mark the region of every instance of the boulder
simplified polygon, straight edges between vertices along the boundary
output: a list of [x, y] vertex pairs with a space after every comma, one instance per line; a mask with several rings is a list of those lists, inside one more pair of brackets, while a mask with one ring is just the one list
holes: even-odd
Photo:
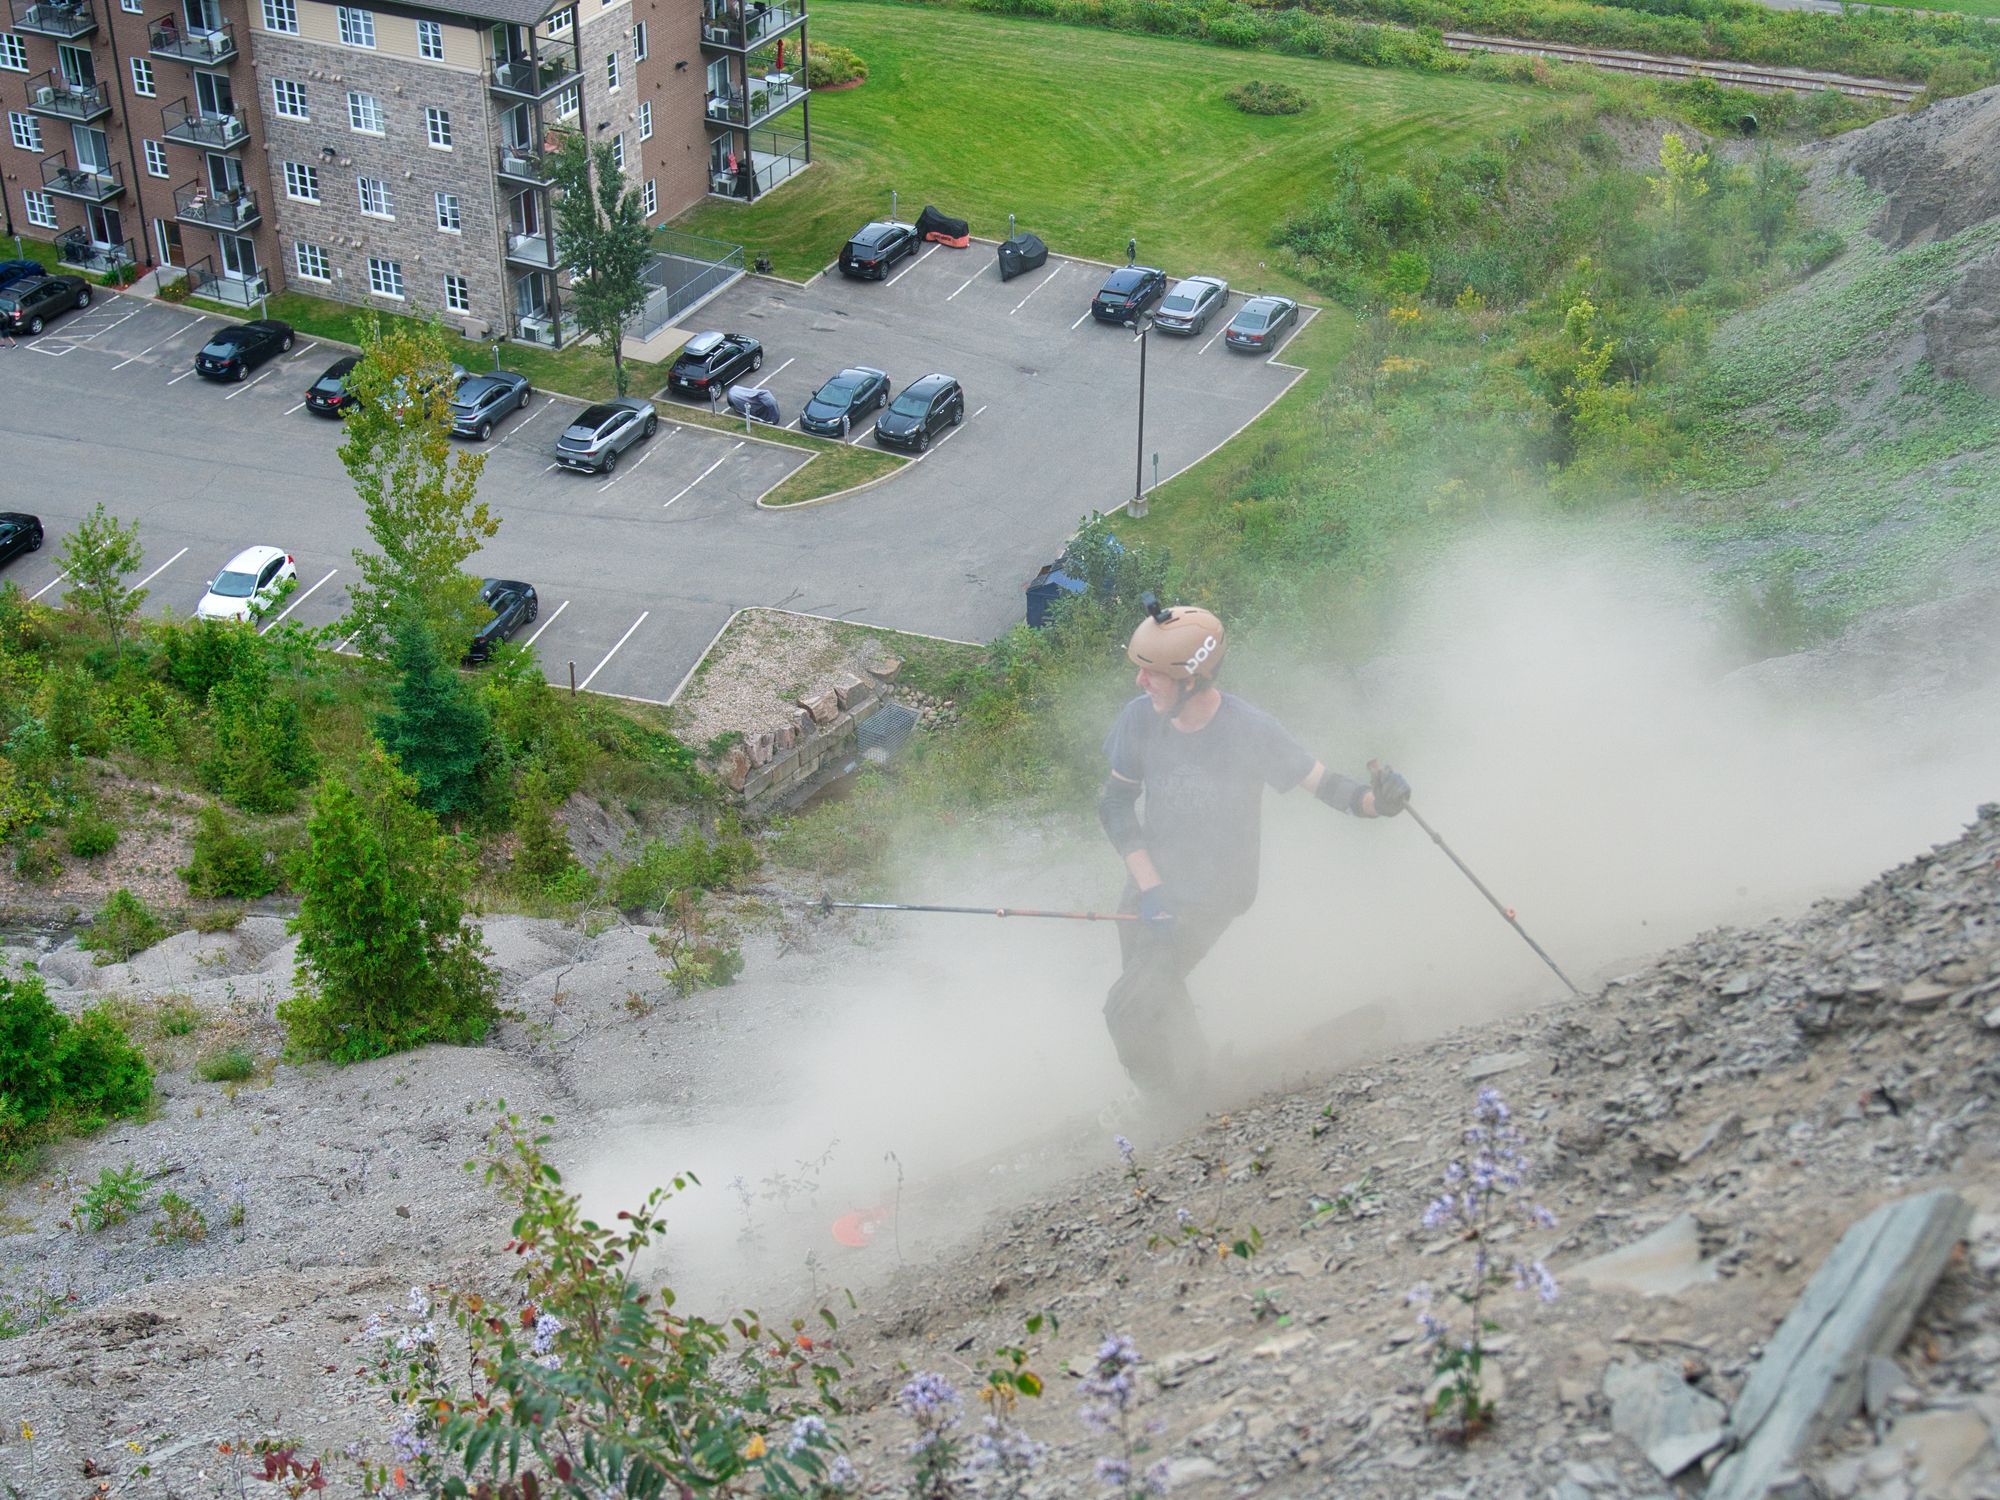
[[774, 737], [771, 733], [765, 732], [751, 736], [747, 743], [751, 765], [760, 768], [768, 764], [773, 757], [775, 745]]
[[843, 673], [834, 680], [833, 688], [839, 709], [845, 712], [873, 698], [873, 689], [858, 676], [850, 673]]
[[823, 725], [831, 723], [840, 711], [838, 697], [835, 689], [829, 688], [817, 692], [803, 695], [796, 701], [810, 716], [814, 724]]

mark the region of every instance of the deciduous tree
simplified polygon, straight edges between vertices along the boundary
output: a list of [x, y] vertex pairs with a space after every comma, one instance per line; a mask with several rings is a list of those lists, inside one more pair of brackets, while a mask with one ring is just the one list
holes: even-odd
[[123, 632], [147, 596], [147, 589], [127, 587], [125, 579], [138, 568], [142, 557], [137, 520], [125, 525], [107, 513], [101, 501], [64, 542], [60, 563], [72, 582], [63, 599], [67, 605], [96, 617], [103, 625], [115, 655], [122, 650]]
[[562, 192], [556, 209], [558, 248], [572, 278], [566, 303], [580, 328], [612, 352], [617, 394], [624, 396], [629, 386], [620, 348], [624, 328], [643, 307], [649, 291], [642, 278], [653, 251], [639, 192], [618, 167], [608, 142], [593, 144], [576, 131], [565, 131], [547, 167], [548, 180]]

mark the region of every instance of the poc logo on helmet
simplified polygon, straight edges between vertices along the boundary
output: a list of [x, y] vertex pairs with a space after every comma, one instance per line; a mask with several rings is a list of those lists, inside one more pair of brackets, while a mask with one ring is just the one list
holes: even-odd
[[1181, 664], [1188, 675], [1194, 675], [1200, 667], [1217, 648], [1219, 643], [1212, 634], [1205, 637], [1203, 643], [1194, 654]]

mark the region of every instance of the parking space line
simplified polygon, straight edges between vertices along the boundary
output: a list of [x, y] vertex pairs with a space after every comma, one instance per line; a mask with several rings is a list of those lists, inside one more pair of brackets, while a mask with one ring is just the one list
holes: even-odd
[[555, 462], [551, 462], [543, 472], [553, 472], [562, 466]]
[[1198, 352], [1198, 355], [1206, 353], [1223, 335], [1226, 331], [1226, 325], [1225, 328], [1218, 330], [1217, 334], [1210, 337]]
[[901, 271], [884, 283], [884, 287], [892, 286], [923, 262], [932, 253], [938, 248], [937, 242], [932, 242], [927, 248], [914, 259]]
[[762, 378], [766, 382], [773, 380], [786, 368], [796, 360], [796, 356], [787, 359], [783, 364]]
[[646, 452], [627, 469], [623, 474], [619, 474], [608, 480], [598, 489], [600, 494], [644, 464], [652, 455], [655, 449], [649, 446]]
[[979, 279], [981, 272], [975, 272], [952, 293], [947, 296], [944, 300], [948, 302], [961, 293], [975, 281]]
[[303, 408], [307, 403], [302, 400], [289, 409], [284, 414], [288, 416]]
[[260, 628], [260, 634], [272, 628], [288, 616], [295, 608], [320, 587], [332, 578], [338, 572], [337, 568], [332, 570], [304, 592], [298, 594], [284, 610]]
[[83, 343], [93, 340], [102, 334], [108, 332], [134, 317], [142, 310], [140, 306], [134, 306], [120, 317], [88, 334], [80, 336], [74, 342]]
[[582, 682], [577, 685], [579, 690], [587, 689], [590, 683], [649, 616], [650, 611], [644, 611], [635, 622]]
[[59, 573], [56, 577], [29, 596], [31, 602], [40, 599], [43, 595], [66, 579], [69, 575], [66, 570]]
[[228, 395], [223, 398], [226, 400], [232, 400], [252, 388], [270, 375], [273, 371], [267, 370]]
[[134, 588], [143, 588], [156, 578], [189, 550], [185, 545], [181, 549], [138, 583]]
[[361, 632], [358, 629], [352, 633], [335, 648], [337, 653], [345, 654]]
[[547, 629], [560, 615], [567, 608], [570, 601], [565, 599], [547, 619], [543, 621], [527, 639], [523, 646], [532, 646], [541, 633]]
[[290, 357], [290, 361], [296, 361], [316, 346], [316, 341], [309, 341], [306, 345], [295, 351]]
[[663, 508], [668, 508], [694, 488], [739, 449], [744, 446], [744, 440], [739, 440], [729, 452], [724, 454], [668, 501], [663, 504]]
[[141, 358], [193, 328], [203, 320], [197, 317], [177, 331], [136, 354], [129, 357], [113, 367], [114, 371]]
[[1070, 326], [1070, 331], [1074, 331], [1083, 322], [1092, 315], [1090, 311], [1087, 307], [1085, 312], [1074, 322]]
[[1051, 273], [1027, 292], [1020, 301], [1010, 311], [1010, 316], [1019, 311], [1033, 295], [1055, 279], [1061, 272], [1063, 266], [1059, 265]]
[[953, 426], [924, 453], [919, 455], [915, 461], [920, 463], [934, 453], [973, 420], [974, 420], [988, 408], [983, 405], [969, 416], [964, 423]]
[[167, 383], [170, 386], [196, 373], [194, 369], [190, 369], [177, 376], [170, 379]]
[[522, 430], [555, 404], [555, 397], [548, 397], [542, 405], [523, 418], [502, 438], [497, 446], [503, 446]]

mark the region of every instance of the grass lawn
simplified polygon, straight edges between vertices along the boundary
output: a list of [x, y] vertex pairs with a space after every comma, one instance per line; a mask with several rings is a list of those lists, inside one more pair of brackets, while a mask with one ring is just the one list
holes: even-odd
[[[755, 424], [754, 435], [765, 440], [814, 452], [818, 456], [788, 477], [763, 498], [766, 504], [776, 506], [796, 504], [830, 495], [883, 476], [910, 463], [908, 459], [882, 450], [818, 437], [768, 424]], [[693, 409], [675, 401], [660, 406], [664, 418], [717, 430], [744, 433], [746, 424], [739, 418]]]
[[[1202, 43], [867, 0], [814, 0], [813, 37], [856, 49], [871, 68], [865, 85], [811, 97], [814, 166], [755, 205], [705, 201], [676, 221], [676, 227], [745, 245], [746, 255], [770, 254], [778, 274], [803, 279], [826, 265], [859, 222], [887, 214], [894, 187], [903, 219], [913, 220], [927, 202], [970, 221], [975, 235], [1004, 238], [1009, 211], [1058, 251], [1123, 263], [1128, 236], [1137, 236], [1141, 258], [1178, 274], [1200, 270], [1222, 274], [1238, 286], [1304, 292], [1267, 245], [1271, 228], [1308, 199], [1333, 150], [1352, 145], [1374, 166], [1423, 150], [1461, 147], [1519, 126], [1545, 106], [1533, 89], [1233, 50]], [[1251, 78], [1289, 83], [1309, 94], [1315, 105], [1298, 116], [1246, 116], [1222, 96]]]

